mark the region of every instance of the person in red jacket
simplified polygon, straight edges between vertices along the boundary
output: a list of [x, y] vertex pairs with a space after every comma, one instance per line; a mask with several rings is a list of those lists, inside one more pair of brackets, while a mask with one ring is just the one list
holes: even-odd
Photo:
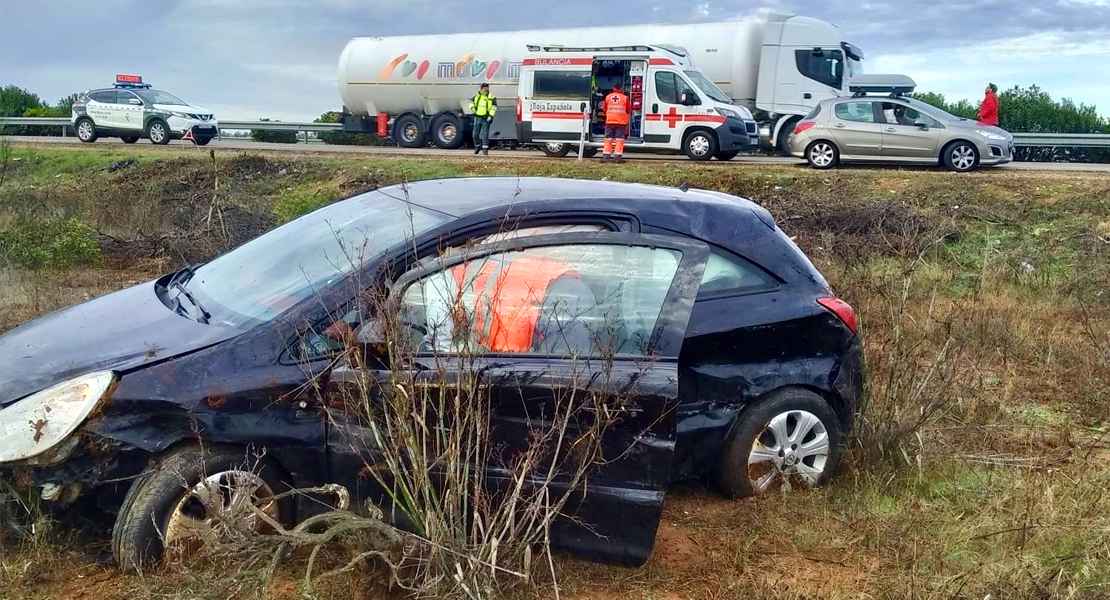
[[605, 118], [605, 138], [602, 161], [607, 161], [611, 159], [615, 162], [622, 162], [625, 140], [627, 136], [631, 110], [630, 98], [622, 92], [622, 84], [619, 82], [614, 85], [613, 90], [604, 100]]
[[998, 126], [999, 122], [998, 114], [999, 106], [999, 102], [997, 96], [997, 86], [990, 82], [985, 89], [985, 97], [979, 109], [979, 122], [984, 124]]

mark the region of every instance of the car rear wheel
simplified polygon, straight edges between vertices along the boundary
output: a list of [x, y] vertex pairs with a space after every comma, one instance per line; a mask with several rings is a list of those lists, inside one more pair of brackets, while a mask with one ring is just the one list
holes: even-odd
[[196, 143], [201, 146], [205, 146], [206, 145], [210, 142], [212, 138], [196, 138]]
[[545, 143], [540, 146], [541, 150], [549, 157], [558, 158], [566, 157], [569, 153], [571, 149], [570, 144], [550, 142], [552, 143]]
[[979, 163], [979, 156], [977, 151], [972, 143], [964, 142], [956, 142], [948, 147], [944, 154], [944, 165], [950, 170], [958, 172], [966, 172], [976, 169]]
[[763, 494], [775, 490], [787, 491], [825, 485], [838, 468], [842, 450], [842, 436], [839, 420], [829, 404], [817, 394], [804, 389], [788, 388], [774, 393], [742, 412], [729, 438], [716, 478], [719, 489], [726, 496], [736, 498]]
[[839, 151], [835, 144], [821, 139], [810, 144], [807, 149], [805, 155], [808, 162], [813, 168], [820, 169], [829, 169], [838, 165], [840, 160]]
[[219, 538], [228, 526], [266, 531], [267, 523], [247, 506], [252, 505], [283, 526], [291, 525], [294, 509], [293, 497], [274, 498], [288, 489], [278, 467], [267, 459], [248, 456], [245, 451], [226, 448], [203, 449], [189, 446], [173, 451], [145, 471], [133, 484], [125, 498], [113, 529], [112, 552], [119, 567], [126, 571], [138, 571], [161, 560], [165, 556], [186, 557]]
[[791, 146], [795, 128], [800, 119], [793, 119], [783, 124], [778, 136], [777, 143], [777, 149], [782, 156], [787, 157], [791, 156]]
[[139, 136], [121, 136], [121, 140], [125, 143], [130, 144], [134, 144], [139, 140]]
[[718, 151], [718, 143], [715, 135], [711, 132], [702, 130], [698, 130], [690, 134], [686, 139], [684, 145], [685, 154], [692, 160], [697, 161], [709, 161]]
[[96, 141], [98, 137], [95, 126], [91, 119], [85, 118], [77, 120], [76, 127], [76, 135], [81, 142], [87, 143], [91, 143]]
[[154, 119], [149, 124], [147, 128], [147, 137], [153, 144], [160, 145], [165, 145], [169, 143], [171, 138], [168, 125], [163, 121], [159, 119]]

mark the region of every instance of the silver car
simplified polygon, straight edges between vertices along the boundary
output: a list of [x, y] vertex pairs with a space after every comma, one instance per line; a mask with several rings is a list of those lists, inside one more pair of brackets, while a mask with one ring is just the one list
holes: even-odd
[[858, 96], [847, 98], [833, 98], [821, 102], [796, 125], [790, 144], [792, 156], [806, 159], [813, 168], [829, 169], [843, 162], [875, 162], [913, 164], [940, 164], [953, 171], [964, 172], [983, 166], [1001, 165], [1013, 161], [1014, 148], [1012, 135], [1000, 128], [961, 118], [926, 103], [901, 96]]

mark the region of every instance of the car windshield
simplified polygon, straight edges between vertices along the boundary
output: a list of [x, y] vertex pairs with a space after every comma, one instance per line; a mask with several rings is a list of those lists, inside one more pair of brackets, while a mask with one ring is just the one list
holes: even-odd
[[703, 75], [700, 71], [694, 70], [686, 70], [684, 72], [700, 90], [713, 100], [719, 102], [731, 104], [732, 100], [710, 80]]
[[163, 91], [155, 90], [132, 90], [142, 98], [145, 103], [154, 104], [160, 104], [188, 106], [187, 103], [173, 95]]
[[317, 210], [269, 232], [198, 268], [187, 285], [212, 315], [210, 323], [246, 329], [269, 321], [315, 292], [341, 279], [379, 254], [450, 219], [448, 215], [413, 205], [378, 192], [371, 192]]

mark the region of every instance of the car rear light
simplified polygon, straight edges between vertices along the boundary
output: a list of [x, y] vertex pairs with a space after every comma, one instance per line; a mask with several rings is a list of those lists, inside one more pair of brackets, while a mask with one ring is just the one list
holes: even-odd
[[813, 121], [805, 121], [798, 123], [794, 130], [794, 135], [797, 135], [815, 126], [817, 122]]
[[816, 300], [819, 304], [837, 316], [848, 328], [854, 334], [858, 332], [858, 327], [856, 317], [854, 310], [849, 304], [838, 298], [834, 297], [827, 297]]
[[517, 122], [522, 122], [522, 100], [518, 95], [517, 102]]

